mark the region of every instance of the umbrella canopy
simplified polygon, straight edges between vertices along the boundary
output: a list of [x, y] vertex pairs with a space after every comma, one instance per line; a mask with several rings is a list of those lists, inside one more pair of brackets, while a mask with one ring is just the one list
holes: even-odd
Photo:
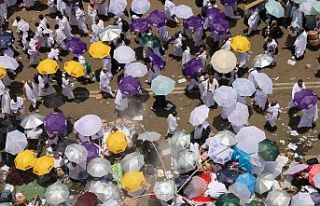
[[151, 89], [155, 95], [167, 95], [174, 91], [175, 85], [175, 81], [170, 78], [165, 76], [159, 75], [154, 79], [152, 80], [151, 85]]
[[211, 63], [213, 67], [217, 72], [225, 74], [230, 72], [235, 68], [237, 63], [237, 59], [235, 55], [231, 51], [225, 50], [217, 50], [213, 55], [211, 59]]
[[129, 47], [127, 46], [118, 46], [114, 51], [114, 59], [118, 61], [120, 64], [124, 64], [129, 63], [136, 60], [135, 53], [135, 51]]
[[189, 123], [193, 125], [193, 126], [197, 126], [203, 124], [207, 119], [208, 118], [210, 109], [205, 105], [202, 105], [197, 107], [190, 113], [189, 122]]
[[100, 117], [96, 115], [90, 114], [82, 117], [74, 123], [74, 128], [76, 132], [84, 136], [90, 136], [94, 135], [99, 132], [102, 126], [102, 121]]
[[268, 94], [272, 94], [273, 92], [273, 82], [272, 80], [267, 74], [263, 73], [259, 73], [255, 75], [255, 79], [258, 86], [262, 91], [263, 93]]
[[199, 157], [197, 153], [192, 152], [192, 151], [185, 150], [178, 153], [177, 164], [177, 169], [180, 174], [188, 172], [195, 169], [196, 167], [196, 161], [197, 161]]
[[217, 141], [224, 145], [229, 147], [233, 146], [238, 143], [237, 142], [235, 138], [235, 134], [228, 130], [222, 130], [224, 131], [219, 131], [215, 136], [214, 134], [213, 140]]
[[228, 117], [228, 121], [233, 124], [239, 126], [247, 123], [249, 118], [249, 113], [247, 105], [243, 104], [239, 102], [237, 102], [235, 106], [235, 109], [230, 113]]
[[275, 178], [272, 174], [264, 173], [266, 174], [259, 175], [256, 180], [255, 188], [255, 192], [259, 193], [257, 194], [262, 194], [266, 192], [270, 191], [274, 183]]
[[194, 176], [184, 189], [183, 192], [188, 198], [194, 198], [200, 196], [205, 192], [207, 188], [207, 184], [205, 180], [198, 176]]
[[43, 124], [44, 122], [45, 117], [43, 115], [37, 114], [30, 114], [26, 116], [25, 116], [19, 125], [25, 129], [33, 129]]
[[9, 69], [12, 70], [16, 70], [19, 66], [19, 64], [16, 59], [9, 56], [0, 56], [0, 67], [3, 68]]
[[161, 47], [161, 43], [159, 38], [155, 35], [151, 34], [152, 35], [146, 34], [148, 35], [144, 35], [141, 40], [142, 40], [142, 43], [146, 46], [150, 47], [151, 48], [157, 48]]
[[126, 64], [124, 69], [124, 73], [127, 77], [129, 75], [133, 77], [142, 77], [146, 75], [148, 71], [148, 69], [146, 65], [140, 62], [132, 62], [127, 64]]
[[246, 52], [250, 50], [251, 44], [247, 37], [239, 35], [236, 36], [231, 39], [231, 46], [233, 50], [238, 52], [242, 53]]
[[253, 200], [251, 201], [250, 202], [250, 203], [245, 206], [265, 206], [265, 203], [259, 201]]
[[288, 206], [290, 201], [290, 197], [287, 192], [286, 192], [283, 190], [274, 190], [270, 192], [269, 192], [267, 197], [266, 202], [268, 206]]
[[131, 22], [130, 27], [131, 30], [138, 33], [143, 33], [149, 30], [151, 26], [150, 22], [146, 19], [142, 18], [137, 18], [139, 19], [135, 19]]
[[190, 147], [190, 134], [185, 132], [186, 131], [176, 131], [173, 136], [169, 139], [169, 143], [171, 151], [178, 152], [185, 150]]
[[269, 0], [265, 5], [265, 7], [268, 13], [273, 16], [277, 18], [279, 18], [284, 17], [285, 13], [285, 11], [282, 5], [278, 2], [274, 0]]
[[86, 148], [87, 152], [87, 160], [89, 161], [99, 156], [99, 150], [100, 152], [99, 146], [94, 143], [90, 142], [86, 142], [82, 144], [84, 145], [83, 146]]
[[151, 132], [149, 131], [147, 131], [141, 134], [139, 134], [138, 140], [148, 141], [153, 142], [160, 140], [161, 136], [161, 134], [156, 132], [151, 131]]
[[28, 143], [26, 138], [25, 134], [17, 130], [13, 130], [15, 131], [8, 132], [6, 138], [5, 152], [6, 152], [10, 154], [15, 155], [24, 150]]
[[[317, 173], [313, 178], [314, 186], [319, 189], [320, 187], [320, 173]], [[310, 183], [310, 179], [309, 177], [309, 181]]]
[[131, 9], [134, 13], [139, 14], [143, 14], [147, 13], [150, 8], [150, 6], [151, 6], [149, 1], [147, 0], [133, 0], [131, 4]]
[[210, 143], [209, 148], [208, 155], [213, 162], [218, 163], [224, 165], [224, 164], [232, 159], [233, 150], [230, 148], [214, 140], [211, 140]]
[[144, 165], [144, 156], [142, 155], [138, 152], [132, 152], [134, 153], [127, 154], [121, 161], [121, 167], [124, 172], [139, 171]]
[[241, 183], [236, 182], [230, 186], [228, 192], [229, 192], [237, 196], [240, 200], [240, 204], [243, 205], [244, 205], [249, 202], [251, 194], [247, 186], [246, 185]]
[[298, 173], [308, 168], [309, 166], [306, 164], [296, 164], [291, 166], [290, 166], [286, 172], [284, 173], [288, 175], [293, 175]]
[[38, 64], [37, 69], [37, 71], [41, 74], [46, 74], [44, 75], [51, 74], [55, 74], [57, 71], [59, 67], [58, 63], [57, 62], [57, 61], [50, 59], [46, 59], [42, 61]]
[[82, 64], [78, 63], [80, 62], [75, 61], [71, 60], [73, 61], [69, 61], [65, 62], [64, 66], [64, 70], [71, 76], [77, 78], [82, 77], [85, 73], [85, 69]]
[[152, 64], [157, 65], [155, 66], [159, 67], [160, 70], [164, 69], [166, 65], [166, 62], [158, 55], [154, 53], [151, 53], [149, 56], [149, 58]]
[[39, 158], [35, 161], [35, 162], [33, 170], [33, 173], [39, 176], [41, 176], [50, 173], [50, 172], [53, 168], [54, 167], [54, 163], [55, 159], [53, 157], [49, 156], [44, 156]]
[[184, 4], [180, 5], [179, 5], [175, 7], [175, 9], [174, 13], [176, 16], [176, 17], [184, 19], [186, 19], [194, 15], [193, 14], [192, 8], [186, 5], [182, 5]]
[[251, 155], [250, 162], [252, 166], [252, 170], [251, 173], [254, 174], [258, 175], [262, 174], [264, 170], [266, 165], [266, 161], [261, 157], [257, 154], [259, 153], [254, 153], [256, 154]]
[[263, 141], [259, 142], [259, 154], [264, 160], [269, 161], [275, 161], [279, 154], [279, 150], [275, 142], [272, 141], [268, 139], [264, 139]]
[[127, 0], [110, 0], [109, 5], [109, 12], [113, 13], [114, 15], [118, 15], [122, 13], [126, 9], [127, 5]]
[[202, 29], [203, 25], [203, 21], [201, 17], [196, 16], [192, 16], [188, 18], [184, 21], [184, 27], [187, 28], [191, 28], [195, 30], [198, 29]]
[[143, 172], [135, 171], [131, 171], [133, 172], [129, 172], [125, 173], [123, 177], [121, 183], [122, 181], [122, 188], [128, 191], [129, 192], [136, 192], [142, 189], [145, 182], [145, 178]]
[[233, 88], [237, 93], [240, 96], [248, 97], [253, 95], [255, 93], [256, 89], [254, 84], [249, 80], [245, 78], [236, 78], [234, 82], [233, 80], [232, 86]]
[[119, 130], [116, 131], [110, 134], [109, 135], [106, 140], [106, 145], [107, 143], [108, 150], [115, 154], [117, 154], [123, 152], [124, 152], [127, 147], [127, 140], [125, 134]]
[[297, 4], [300, 4], [304, 2], [306, 2], [306, 0], [293, 0], [291, 1]]
[[69, 51], [73, 53], [74, 54], [80, 55], [84, 54], [87, 50], [87, 46], [85, 42], [84, 42], [79, 38], [72, 37], [68, 39], [67, 38], [66, 45]]
[[298, 193], [294, 195], [291, 199], [291, 201], [290, 206], [314, 206], [315, 204], [312, 199], [310, 195], [310, 193], [308, 193], [298, 192]]
[[104, 158], [100, 158], [98, 157], [93, 159], [88, 163], [87, 168], [87, 173], [94, 177], [102, 177], [108, 174], [111, 170], [111, 166], [110, 162], [106, 159]]
[[76, 204], [74, 205], [76, 206], [96, 206], [97, 204], [97, 197], [94, 193], [90, 192], [86, 192], [82, 194], [78, 197]]
[[231, 87], [227, 86], [221, 86], [215, 90], [214, 95], [214, 99], [219, 106], [224, 107], [231, 107], [231, 106], [236, 104], [237, 100], [237, 94], [235, 90]]
[[141, 90], [141, 83], [140, 83], [138, 78], [130, 76], [126, 76], [120, 80], [118, 85], [121, 92], [127, 95], [133, 96], [139, 94]]
[[164, 12], [157, 10], [155, 10], [151, 12], [147, 18], [152, 25], [157, 27], [161, 27], [165, 25], [166, 25], [167, 20], [166, 16]]
[[[230, 27], [229, 23], [224, 17], [218, 16], [215, 18], [214, 18], [210, 21], [209, 22], [209, 27], [211, 32], [217, 36], [222, 36], [228, 33], [230, 29]], [[212, 16], [211, 17], [212, 19]]]
[[19, 152], [14, 161], [15, 165], [16, 168], [20, 170], [25, 171], [29, 169], [33, 168], [34, 165], [36, 160], [36, 155], [34, 151], [30, 150], [26, 150], [21, 152]]
[[45, 131], [51, 134], [59, 134], [63, 135], [66, 131], [67, 127], [67, 120], [63, 113], [57, 112], [53, 112], [51, 113], [45, 117], [44, 122], [44, 127]]
[[77, 164], [83, 163], [86, 162], [87, 158], [87, 151], [85, 147], [81, 145], [77, 144], [71, 144], [67, 146], [64, 153], [68, 160]]
[[121, 28], [118, 27], [120, 26], [114, 25], [109, 25], [106, 27], [100, 32], [99, 37], [101, 41], [108, 41], [108, 42], [116, 39], [120, 37], [121, 33]]
[[303, 109], [307, 109], [311, 107], [316, 105], [318, 100], [318, 96], [317, 95], [313, 90], [307, 89], [303, 89], [300, 91], [295, 93], [294, 96], [294, 102], [297, 104], [298, 108]]
[[156, 182], [153, 188], [153, 191], [158, 199], [165, 201], [167, 201], [171, 200], [175, 197], [176, 191], [177, 189], [175, 184], [174, 181], [167, 180], [165, 181]]
[[51, 185], [46, 189], [45, 196], [46, 202], [50, 204], [55, 204], [57, 205], [64, 202], [69, 199], [69, 194], [70, 194], [67, 186], [66, 185], [59, 182], [58, 182]]
[[[0, 79], [2, 79], [6, 76], [7, 72], [5, 68], [0, 68]], [[4, 94], [3, 93], [3, 91], [0, 91], [0, 95]]]
[[238, 177], [238, 172], [231, 170], [227, 169], [223, 169], [225, 170], [220, 171], [218, 175], [219, 181], [223, 183], [225, 183], [229, 185], [233, 184], [237, 179]]
[[273, 61], [273, 57], [268, 54], [260, 54], [256, 56], [253, 61], [253, 66], [259, 68], [261, 68], [271, 65], [271, 64]]
[[216, 181], [211, 181], [208, 186], [208, 192], [209, 196], [215, 199], [218, 199], [220, 195], [227, 193], [227, 189], [225, 185], [223, 183]]
[[120, 194], [119, 195], [119, 191], [118, 187], [111, 182], [99, 181], [91, 181], [87, 183], [85, 187], [85, 191], [91, 192], [95, 194], [100, 201], [104, 202], [110, 199], [118, 199]]
[[232, 148], [234, 149], [233, 157], [232, 158], [233, 160], [237, 160], [239, 163], [239, 167], [243, 169], [248, 172], [251, 172], [252, 168], [252, 166], [250, 160], [250, 156], [246, 153], [237, 147]]
[[320, 12], [320, 2], [319, 2], [316, 0], [306, 0], [306, 1], [300, 4], [299, 6], [299, 10], [301, 10], [304, 14], [309, 15], [315, 15]]
[[214, 7], [210, 7], [210, 8], [205, 9], [202, 11], [200, 12], [202, 12], [202, 16], [207, 17], [211, 20], [213, 20], [217, 18], [225, 18], [225, 16], [223, 12], [218, 8]]
[[199, 58], [193, 58], [183, 65], [183, 74], [187, 77], [196, 79], [194, 78], [196, 78], [200, 76], [201, 72], [204, 68], [203, 67], [203, 63], [201, 59]]
[[264, 131], [254, 126], [250, 126], [248, 127], [244, 127], [240, 129], [240, 130], [235, 137], [238, 143], [237, 146], [239, 148], [245, 152], [249, 154], [252, 154], [258, 152], [259, 144], [262, 141], [266, 139], [266, 136]]
[[[42, 186], [38, 184], [37, 180], [34, 181], [30, 183], [26, 184], [25, 184], [18, 186], [15, 187], [16, 190], [14, 191], [17, 193], [23, 193], [23, 194], [26, 198], [26, 199], [30, 200], [34, 198], [36, 196], [41, 197], [39, 198], [44, 198], [45, 191], [46, 189]], [[12, 206], [11, 204], [8, 206]], [[4, 206], [6, 205], [2, 205], [0, 206]]]
[[102, 59], [110, 55], [111, 47], [108, 45], [100, 41], [99, 41], [91, 44], [89, 48], [89, 53], [93, 58]]
[[12, 33], [6, 32], [0, 32], [0, 49], [4, 49], [10, 46], [14, 43], [14, 38]]
[[236, 2], [236, 0], [220, 0], [221, 4], [223, 4], [225, 6], [231, 6], [235, 4]]
[[310, 170], [309, 171], [309, 182], [311, 185], [315, 185], [315, 178], [319, 173], [320, 175], [320, 164], [315, 164], [313, 165], [312, 165]]
[[215, 205], [218, 206], [240, 206], [240, 199], [238, 197], [231, 193], [228, 193], [220, 195], [218, 199], [216, 200]]
[[255, 185], [256, 180], [254, 176], [249, 173], [244, 173], [240, 175], [239, 174], [237, 181], [236, 179], [236, 183], [240, 183], [248, 187], [249, 190], [252, 195], [254, 193]]
[[65, 101], [66, 101], [66, 97], [63, 95], [59, 93], [54, 93], [52, 94], [44, 97], [43, 105], [47, 107], [48, 108], [57, 108], [63, 105], [64, 105]]

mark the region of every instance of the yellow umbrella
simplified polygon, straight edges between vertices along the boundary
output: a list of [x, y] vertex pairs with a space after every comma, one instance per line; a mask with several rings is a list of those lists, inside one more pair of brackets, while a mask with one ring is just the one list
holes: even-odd
[[251, 44], [247, 37], [239, 35], [236, 36], [231, 39], [231, 45], [232, 49], [238, 52], [242, 53], [246, 52], [250, 50]]
[[89, 48], [89, 52], [90, 54], [93, 58], [102, 59], [109, 55], [110, 55], [111, 47], [104, 43], [100, 41], [94, 43], [92, 43]]
[[108, 150], [115, 154], [121, 153], [121, 152], [125, 151], [125, 150], [127, 146], [127, 141], [126, 137], [124, 133], [118, 130], [110, 134], [109, 135], [106, 140], [106, 145], [107, 143]]
[[26, 150], [21, 152], [19, 152], [14, 161], [15, 163], [16, 168], [20, 170], [25, 171], [34, 167], [37, 158], [35, 152], [31, 150]]
[[6, 76], [6, 72], [7, 73], [5, 68], [0, 67], [0, 79], [2, 79]]
[[55, 74], [59, 67], [58, 63], [54, 60], [48, 59], [46, 59], [42, 61], [38, 64], [37, 69], [40, 74]]
[[41, 176], [47, 174], [53, 169], [54, 163], [54, 158], [50, 156], [45, 156], [38, 158], [35, 163], [33, 170], [33, 173], [39, 176]]
[[122, 179], [122, 188], [128, 191], [129, 192], [135, 192], [141, 190], [143, 187], [144, 182], [145, 184], [145, 178], [143, 172], [136, 171], [132, 171], [132, 172], [125, 173], [125, 174]]
[[64, 64], [64, 70], [71, 76], [77, 78], [83, 76], [85, 72], [85, 68], [78, 62], [74, 61], [69, 61]]

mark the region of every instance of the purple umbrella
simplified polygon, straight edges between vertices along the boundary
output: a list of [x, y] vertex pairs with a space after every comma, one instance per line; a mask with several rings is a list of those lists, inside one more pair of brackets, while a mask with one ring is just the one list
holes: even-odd
[[214, 19], [214, 20], [209, 22], [210, 31], [219, 36], [226, 35], [229, 30], [229, 24], [227, 20], [220, 18], [216, 18], [218, 19]]
[[85, 42], [84, 42], [79, 38], [72, 37], [70, 38], [66, 41], [66, 46], [68, 47], [69, 51], [73, 53], [74, 54], [80, 55], [84, 54], [87, 50], [87, 46]]
[[203, 21], [201, 17], [193, 16], [185, 20], [184, 25], [185, 28], [189, 28], [198, 29], [203, 27]]
[[225, 6], [232, 6], [232, 5], [236, 4], [236, 0], [220, 0], [221, 4], [223, 4]]
[[152, 25], [158, 27], [158, 28], [163, 26], [166, 25], [167, 19], [165, 13], [157, 10], [155, 10], [151, 12], [147, 18]]
[[208, 9], [207, 12], [207, 17], [211, 20], [213, 20], [217, 18], [225, 18], [225, 16], [218, 8], [212, 7]]
[[131, 30], [135, 32], [141, 33], [145, 32], [149, 29], [151, 25], [150, 22], [146, 19], [141, 18], [133, 20], [131, 24], [130, 25]]
[[133, 77], [129, 75], [121, 79], [119, 83], [119, 87], [120, 91], [124, 93], [124, 94], [131, 95], [131, 96], [136, 95], [140, 93], [141, 85], [138, 79], [138, 78]]
[[300, 91], [295, 93], [294, 98], [294, 102], [297, 104], [298, 108], [303, 109], [307, 109], [317, 104], [318, 98], [317, 94], [312, 90], [308, 89], [303, 89]]
[[67, 125], [67, 120], [63, 113], [57, 112], [53, 112], [46, 116], [46, 117], [44, 120], [44, 127], [45, 131], [51, 134], [55, 134], [64, 135], [65, 131], [66, 133]]
[[201, 59], [199, 58], [194, 58], [184, 64], [183, 74], [188, 77], [195, 78], [196, 78], [200, 75], [201, 71], [203, 68], [203, 63]]
[[91, 143], [87, 142], [89, 143], [85, 143], [82, 145], [86, 148], [87, 152], [87, 158], [88, 162], [93, 159], [99, 156], [99, 148], [96, 144], [89, 142]]
[[161, 57], [154, 53], [151, 53], [149, 57], [150, 61], [151, 59], [152, 64], [153, 64], [159, 67], [161, 71], [162, 70], [165, 68], [166, 64], [166, 63]]

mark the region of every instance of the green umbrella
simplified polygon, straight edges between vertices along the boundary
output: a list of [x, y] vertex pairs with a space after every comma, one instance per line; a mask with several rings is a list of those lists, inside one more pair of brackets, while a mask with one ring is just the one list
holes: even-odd
[[249, 206], [265, 206], [265, 204], [264, 203], [259, 201], [254, 200], [252, 201], [248, 204], [246, 205]]
[[277, 145], [272, 141], [268, 139], [262, 140], [259, 144], [258, 154], [265, 160], [268, 161], [275, 161], [279, 154], [279, 151]]
[[152, 80], [151, 85], [151, 89], [155, 94], [156, 95], [166, 95], [170, 93], [174, 90], [175, 86], [175, 81], [170, 78], [165, 76], [159, 75], [159, 76]]
[[142, 37], [142, 40], [143, 44], [151, 48], [159, 48], [161, 45], [160, 41], [158, 37], [154, 35], [146, 35]]
[[40, 197], [38, 198], [44, 198], [45, 188], [41, 186], [36, 182], [38, 181], [34, 181], [28, 184], [24, 184], [16, 187], [16, 192], [20, 192], [24, 194], [27, 199], [30, 200], [34, 198], [36, 196]]
[[280, 3], [274, 0], [269, 0], [265, 5], [265, 7], [268, 13], [273, 16], [277, 18], [279, 18], [284, 17], [285, 13], [284, 9]]
[[215, 201], [215, 206], [240, 206], [240, 199], [238, 197], [231, 193], [228, 193], [220, 195], [216, 202]]
[[293, 2], [297, 4], [300, 4], [306, 1], [307, 0], [290, 0]]
[[320, 2], [318, 1], [316, 1], [315, 3], [314, 1], [313, 8], [316, 12], [320, 13]]

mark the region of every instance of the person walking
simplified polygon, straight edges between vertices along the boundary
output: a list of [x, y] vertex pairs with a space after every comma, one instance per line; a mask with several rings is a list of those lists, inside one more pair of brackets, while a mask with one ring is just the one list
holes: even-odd
[[113, 76], [109, 68], [103, 67], [100, 73], [100, 92], [103, 94], [110, 94], [114, 99], [115, 95], [112, 90], [110, 84], [113, 77]]
[[67, 97], [68, 101], [70, 102], [74, 100], [75, 98], [73, 91], [73, 85], [72, 81], [70, 77], [67, 73], [64, 72], [62, 75], [62, 94]]
[[38, 97], [39, 97], [37, 88], [35, 84], [31, 80], [27, 80], [24, 84], [24, 93], [26, 97], [26, 98], [31, 104], [29, 110], [30, 111], [32, 111], [39, 112], [37, 103], [38, 101]]

